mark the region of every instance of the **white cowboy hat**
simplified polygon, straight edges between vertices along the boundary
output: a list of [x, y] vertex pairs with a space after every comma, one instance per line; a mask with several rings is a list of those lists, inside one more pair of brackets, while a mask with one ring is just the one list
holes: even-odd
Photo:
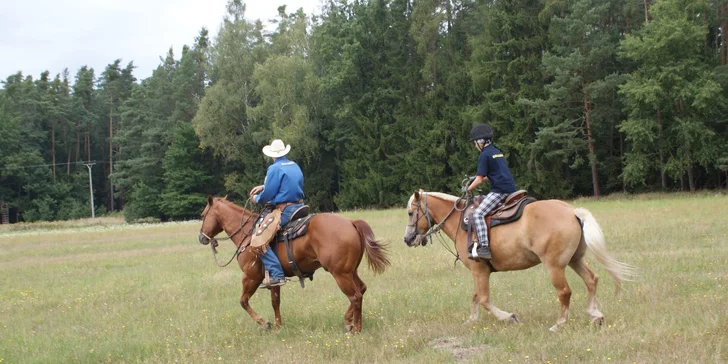
[[276, 158], [281, 157], [287, 154], [290, 150], [290, 145], [285, 145], [284, 147], [284, 143], [281, 139], [277, 139], [272, 141], [270, 145], [265, 146], [262, 150], [265, 155], [272, 158]]

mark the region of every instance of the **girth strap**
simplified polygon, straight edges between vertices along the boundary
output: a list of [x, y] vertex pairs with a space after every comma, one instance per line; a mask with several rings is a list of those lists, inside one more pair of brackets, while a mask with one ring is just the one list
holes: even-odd
[[286, 250], [289, 265], [294, 273], [299, 279], [299, 281], [301, 288], [305, 288], [304, 277], [297, 265], [293, 253], [292, 241], [287, 234], [288, 233], [284, 234], [284, 239]]

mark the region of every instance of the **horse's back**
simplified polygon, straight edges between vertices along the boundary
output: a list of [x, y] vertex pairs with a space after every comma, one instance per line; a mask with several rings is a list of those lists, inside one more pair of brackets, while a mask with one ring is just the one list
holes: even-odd
[[528, 268], [545, 261], [557, 261], [564, 264], [568, 262], [577, 250], [581, 237], [581, 229], [574, 213], [574, 208], [567, 203], [559, 200], [539, 200], [526, 206], [520, 219], [512, 223], [494, 228], [491, 233], [492, 247], [494, 257], [499, 257], [494, 260], [494, 264], [501, 270], [512, 270]]
[[345, 267], [357, 266], [362, 258], [362, 247], [359, 234], [349, 218], [332, 213], [321, 213], [313, 217], [309, 224], [308, 232], [304, 237], [300, 238], [301, 242], [294, 241], [294, 244], [298, 243], [294, 250], [294, 254], [298, 260], [299, 256], [308, 258], [318, 262], [321, 266], [330, 271], [335, 272]]

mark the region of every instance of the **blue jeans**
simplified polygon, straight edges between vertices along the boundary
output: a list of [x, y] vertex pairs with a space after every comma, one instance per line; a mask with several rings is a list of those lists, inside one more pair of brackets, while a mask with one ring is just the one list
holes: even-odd
[[[273, 250], [277, 248], [277, 242], [275, 238], [270, 244], [265, 253], [261, 256], [261, 260], [265, 268], [269, 272], [270, 278], [284, 278], [285, 276], [280, 261]], [[292, 214], [304, 204], [294, 204], [286, 207], [281, 214], [281, 219], [280, 226], [283, 226], [289, 222]]]

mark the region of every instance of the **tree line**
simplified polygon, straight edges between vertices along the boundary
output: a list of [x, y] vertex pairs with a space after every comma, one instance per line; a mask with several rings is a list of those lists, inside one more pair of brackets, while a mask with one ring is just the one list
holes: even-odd
[[725, 187], [728, 176], [728, 99], [727, 0], [327, 0], [321, 14], [311, 15], [281, 7], [272, 21], [247, 21], [242, 0], [230, 0], [217, 35], [211, 36], [206, 28], [178, 56], [170, 49], [150, 78], [136, 80], [133, 62], [113, 61], [100, 73], [82, 66], [72, 78], [68, 71], [53, 76], [47, 71], [36, 77], [19, 72], [6, 78], [0, 91], [0, 197], [27, 221], [89, 217], [88, 161], [96, 161], [91, 171], [97, 212], [122, 210], [129, 221], [150, 217], [164, 220], [192, 218], [201, 212], [206, 194], [229, 194], [242, 201], [250, 187], [261, 183], [268, 163], [260, 149], [277, 137], [292, 145], [291, 156], [305, 171], [307, 201], [317, 210], [400, 206], [415, 189], [455, 192], [464, 176], [475, 173], [477, 152], [466, 137], [474, 123], [489, 123], [495, 131], [495, 144], [503, 151], [519, 186], [544, 199], [624, 192], [694, 190]]

